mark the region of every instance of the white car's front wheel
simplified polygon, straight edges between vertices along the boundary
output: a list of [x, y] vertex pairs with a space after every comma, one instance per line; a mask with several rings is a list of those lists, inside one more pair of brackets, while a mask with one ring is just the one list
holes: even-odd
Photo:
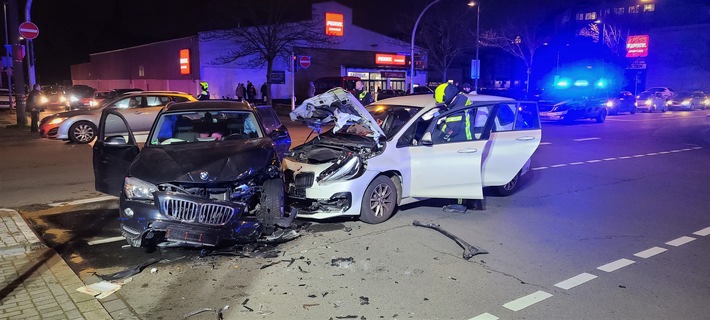
[[508, 183], [502, 186], [498, 186], [494, 188], [495, 193], [500, 196], [508, 196], [514, 193], [519, 189], [520, 181], [520, 177], [521, 175], [519, 171]]
[[363, 195], [361, 212], [360, 216], [360, 220], [367, 223], [374, 224], [383, 222], [390, 218], [396, 208], [397, 202], [397, 190], [391, 178], [381, 175], [374, 179], [370, 184]]

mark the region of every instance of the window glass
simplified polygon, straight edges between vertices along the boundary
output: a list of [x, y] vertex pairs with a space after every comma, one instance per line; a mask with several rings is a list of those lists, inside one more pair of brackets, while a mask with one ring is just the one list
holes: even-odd
[[536, 103], [519, 103], [518, 107], [515, 124], [515, 130], [537, 129], [541, 128], [539, 116]]
[[474, 140], [476, 131], [474, 127], [474, 122], [478, 123], [478, 119], [476, 117], [476, 108], [471, 108], [458, 111], [439, 118], [438, 118], [432, 134], [432, 140], [433, 144], [438, 144]]
[[646, 12], [651, 12], [655, 11], [655, 4], [645, 4], [643, 8], [643, 11]]
[[[516, 104], [499, 104], [498, 112], [496, 116], [496, 123], [494, 129], [496, 132], [503, 131], [508, 131], [513, 130], [513, 124], [515, 120], [515, 112]], [[477, 126], [478, 124], [478, 118], [477, 120]]]
[[407, 128], [400, 138], [397, 143], [397, 147], [403, 147], [420, 145], [421, 139], [434, 118], [438, 115], [440, 108], [437, 107], [430, 110], [423, 115], [418, 118], [412, 125]]
[[160, 96], [149, 96], [144, 98], [146, 98], [146, 106], [149, 107], [162, 106], [166, 104], [170, 101], [170, 97]]
[[262, 123], [267, 133], [269, 133], [274, 130], [280, 127], [281, 123], [276, 114], [270, 106], [258, 106], [257, 110], [262, 119]]
[[156, 129], [151, 133], [150, 145], [162, 145], [192, 143], [198, 143], [233, 140], [243, 140], [264, 137], [254, 113], [247, 111], [230, 111], [194, 111], [167, 113], [160, 116], [157, 123]]
[[128, 109], [130, 104], [131, 98], [125, 98], [117, 101], [113, 104], [114, 107], [118, 109]]
[[115, 114], [109, 113], [106, 118], [102, 129], [104, 132], [104, 137], [103, 142], [110, 144], [123, 144], [127, 143], [130, 139], [129, 135], [129, 131], [124, 120]]
[[395, 105], [372, 104], [365, 108], [370, 113], [382, 130], [388, 139], [396, 135], [399, 131], [421, 108], [416, 107]]

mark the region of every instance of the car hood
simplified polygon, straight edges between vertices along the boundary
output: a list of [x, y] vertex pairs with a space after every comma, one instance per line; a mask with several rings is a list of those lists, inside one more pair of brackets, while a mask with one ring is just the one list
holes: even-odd
[[53, 116], [60, 117], [65, 117], [67, 118], [75, 116], [84, 115], [96, 115], [101, 113], [101, 111], [96, 109], [94, 109], [88, 110], [84, 109], [82, 110], [78, 110], [63, 112], [58, 113], [53, 115]]
[[334, 126], [333, 131], [335, 133], [341, 129], [345, 125], [357, 123], [373, 132], [372, 137], [377, 143], [380, 137], [384, 137], [384, 133], [372, 116], [351, 93], [341, 88], [335, 88], [306, 100], [301, 105], [290, 113], [290, 117], [294, 121], [302, 120], [312, 129], [320, 133], [322, 125], [328, 124], [332, 122]]
[[275, 157], [273, 142], [266, 138], [243, 141], [228, 141], [212, 143], [196, 143], [192, 145], [176, 145], [144, 148], [129, 170], [129, 175], [156, 184], [167, 182], [190, 183], [209, 183], [228, 182], [247, 179], [264, 172], [264, 168], [270, 165]]

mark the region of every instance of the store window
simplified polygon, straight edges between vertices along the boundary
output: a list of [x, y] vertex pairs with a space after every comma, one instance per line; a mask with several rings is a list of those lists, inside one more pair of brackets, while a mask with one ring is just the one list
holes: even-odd
[[614, 13], [618, 15], [621, 15], [625, 13], [625, 8], [621, 7], [619, 8], [614, 8]]
[[583, 13], [580, 13], [576, 14], [576, 20], [580, 21], [583, 20], [584, 20], [584, 15]]
[[585, 20], [596, 20], [597, 18], [597, 13], [595, 12], [589, 12], [585, 14]]
[[643, 8], [643, 12], [654, 12], [655, 10], [655, 4], [645, 4]]
[[634, 13], [639, 13], [639, 6], [637, 5], [633, 6], [630, 6], [628, 12], [631, 13], [636, 14]]

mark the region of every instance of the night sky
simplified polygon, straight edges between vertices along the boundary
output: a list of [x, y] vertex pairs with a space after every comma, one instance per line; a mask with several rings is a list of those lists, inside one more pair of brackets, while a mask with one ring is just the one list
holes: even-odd
[[[175, 0], [39, 0], [33, 1], [32, 20], [40, 28], [40, 34], [34, 42], [37, 65], [37, 80], [43, 84], [52, 84], [70, 80], [70, 64], [89, 62], [89, 54], [193, 35], [199, 31], [230, 27], [243, 20], [243, 6], [253, 4], [257, 1], [223, 0], [205, 0], [197, 1]], [[407, 21], [413, 21], [421, 10], [431, 0], [338, 0], [342, 3], [353, 8], [354, 24], [388, 35], [396, 34]], [[524, 9], [531, 2], [522, 0], [483, 0], [481, 19], [482, 28], [502, 19], [510, 8]], [[305, 10], [296, 14], [309, 15], [310, 3], [321, 1], [298, 0], [278, 0], [284, 2], [296, 3]], [[553, 7], [566, 2], [562, 0], [537, 0], [536, 5]], [[464, 0], [443, 0], [450, 3], [466, 8]], [[23, 11], [24, 1], [18, 0]]]

